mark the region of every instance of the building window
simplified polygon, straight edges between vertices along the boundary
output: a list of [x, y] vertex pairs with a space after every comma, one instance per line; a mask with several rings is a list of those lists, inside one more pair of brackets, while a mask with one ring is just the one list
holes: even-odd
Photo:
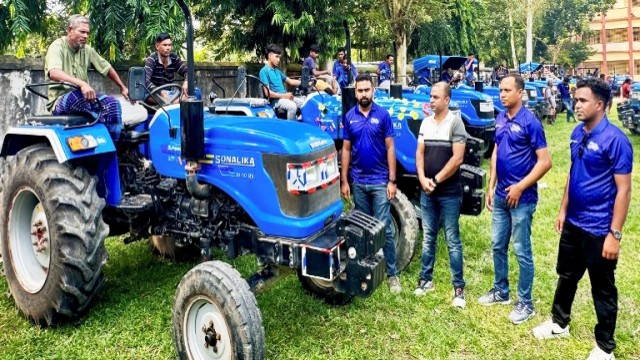
[[601, 30], [591, 30], [587, 36], [587, 40], [590, 45], [599, 44], [601, 44], [602, 43], [601, 38]]
[[626, 42], [628, 41], [627, 30], [626, 28], [622, 28], [618, 29], [607, 29], [606, 32], [606, 37], [607, 43], [617, 43]]
[[637, 7], [640, 6], [640, 0], [632, 0], [632, 5], [633, 7]]
[[634, 27], [633, 30], [633, 41], [636, 42], [640, 42], [640, 27]]
[[640, 74], [640, 61], [635, 61], [635, 74]]
[[626, 61], [609, 61], [607, 64], [608, 70], [610, 74], [628, 74], [629, 72], [629, 62], [625, 60]]

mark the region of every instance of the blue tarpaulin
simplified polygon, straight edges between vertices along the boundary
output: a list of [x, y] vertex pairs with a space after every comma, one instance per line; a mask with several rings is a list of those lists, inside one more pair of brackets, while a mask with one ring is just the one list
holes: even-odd
[[519, 66], [519, 71], [522, 72], [528, 72], [537, 71], [541, 69], [543, 65], [544, 64], [531, 62], [529, 63], [521, 63]]
[[[415, 59], [413, 63], [414, 73], [421, 77], [428, 77], [432, 69], [438, 71], [441, 67], [439, 55], [428, 55], [420, 58]], [[442, 69], [452, 68], [450, 69], [456, 70], [463, 66], [468, 57], [461, 56], [448, 56], [442, 55]], [[475, 58], [473, 64], [477, 66], [478, 62]]]

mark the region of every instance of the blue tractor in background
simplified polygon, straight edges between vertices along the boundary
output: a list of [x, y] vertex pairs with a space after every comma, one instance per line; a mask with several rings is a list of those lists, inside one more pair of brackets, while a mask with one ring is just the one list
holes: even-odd
[[631, 88], [630, 99], [617, 104], [618, 117], [624, 127], [628, 129], [633, 135], [640, 133], [640, 83], [632, 83]]
[[[469, 136], [483, 140], [482, 154], [486, 157], [490, 157], [493, 147], [495, 132], [495, 112], [494, 101], [492, 97], [463, 84], [452, 87], [452, 100], [459, 105], [462, 119]], [[458, 69], [463, 66], [467, 58], [460, 56], [450, 56], [428, 55], [414, 60], [414, 88], [403, 89], [403, 96], [411, 100], [422, 101], [430, 96], [431, 85], [440, 79], [442, 70], [451, 69]], [[474, 63], [478, 64], [476, 59]]]
[[[122, 128], [111, 133], [104, 124], [83, 114], [33, 116], [4, 134], [0, 156], [0, 250], [9, 290], [19, 311], [36, 323], [48, 325], [78, 318], [88, 310], [105, 279], [103, 271], [107, 256], [104, 241], [107, 236], [129, 233], [124, 242], [156, 238], [163, 251], [186, 254], [194, 250], [205, 261], [188, 272], [177, 287], [173, 311], [173, 337], [179, 358], [264, 359], [265, 341], [261, 315], [252, 290], [259, 290], [285, 270], [294, 270], [307, 291], [332, 303], [345, 303], [355, 296], [370, 296], [385, 279], [385, 262], [379, 252], [385, 241], [383, 222], [354, 210], [345, 214], [340, 196], [337, 152], [332, 137], [316, 126], [277, 120], [264, 99], [217, 99], [206, 112], [202, 101], [194, 97], [193, 27], [190, 12], [184, 0], [178, 0], [187, 23], [188, 100], [161, 107], [149, 117], [146, 110], [123, 101]], [[220, 249], [231, 259], [250, 253], [255, 254], [260, 270], [246, 280], [226, 262], [211, 261], [213, 249]], [[147, 98], [143, 68], [132, 68], [129, 73], [129, 90], [132, 101]], [[36, 84], [27, 88], [41, 97]]]

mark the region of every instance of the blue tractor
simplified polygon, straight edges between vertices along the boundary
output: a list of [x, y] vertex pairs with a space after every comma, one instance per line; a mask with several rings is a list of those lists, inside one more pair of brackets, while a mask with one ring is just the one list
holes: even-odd
[[640, 133], [640, 83], [632, 83], [631, 88], [630, 99], [617, 104], [617, 109], [618, 117], [624, 127], [628, 129], [634, 135]]
[[[272, 112], [263, 99], [221, 99], [205, 112], [202, 101], [194, 98], [193, 33], [190, 11], [183, 0], [178, 0], [186, 18], [189, 98], [178, 104], [161, 107], [149, 117], [145, 109], [123, 102], [122, 130], [112, 133], [100, 122], [81, 114], [61, 116], [33, 116], [4, 134], [0, 156], [0, 250], [9, 290], [19, 311], [36, 323], [47, 325], [76, 319], [87, 311], [105, 279], [103, 269], [108, 256], [104, 244], [106, 236], [129, 233], [124, 242], [157, 238], [165, 250], [185, 254], [193, 250], [205, 261], [191, 270], [183, 278], [176, 292], [173, 313], [173, 336], [179, 358], [264, 359], [265, 341], [261, 316], [252, 290], [259, 290], [285, 270], [294, 270], [307, 291], [332, 303], [343, 303], [356, 296], [370, 296], [385, 278], [385, 262], [379, 252], [385, 241], [384, 224], [358, 211], [344, 212], [339, 190], [338, 158], [332, 138], [317, 127], [270, 118]], [[215, 248], [223, 250], [230, 259], [253, 253], [262, 269], [245, 281], [235, 269], [221, 261], [209, 261]], [[146, 99], [143, 68], [131, 68], [129, 75], [130, 99]], [[229, 114], [250, 109], [251, 115]], [[36, 84], [27, 88], [39, 95]]]
[[[400, 231], [407, 226], [394, 214], [400, 211], [411, 213], [419, 217], [419, 201], [420, 191], [417, 180], [415, 160], [418, 133], [422, 121], [430, 112], [428, 99], [415, 100], [392, 98], [386, 92], [377, 90], [373, 101], [389, 111], [395, 131], [396, 174], [398, 181], [399, 204], [391, 209], [394, 221], [398, 223]], [[302, 121], [318, 127], [332, 137], [336, 144], [337, 149], [341, 149], [343, 136], [343, 109], [353, 107], [345, 103], [345, 99], [338, 96], [329, 96], [320, 92], [316, 92], [308, 95], [302, 108]], [[469, 215], [480, 215], [484, 205], [484, 187], [486, 183], [486, 172], [478, 167], [468, 164], [477, 162], [482, 153], [483, 141], [478, 139], [470, 138], [467, 143], [465, 162], [461, 167], [463, 186], [463, 201], [461, 213]], [[452, 103], [450, 109], [459, 114], [460, 110], [456, 103]], [[412, 203], [416, 211], [408, 211], [406, 204]]]
[[[466, 129], [470, 136], [483, 140], [484, 143], [483, 152], [490, 152], [494, 141], [495, 129], [495, 121], [494, 106], [492, 97], [464, 86], [452, 89], [452, 101], [454, 101], [460, 106], [461, 116]], [[448, 56], [428, 55], [414, 60], [415, 88], [403, 90], [403, 97], [412, 100], [424, 101], [425, 95], [430, 95], [431, 89], [431, 84], [439, 78], [439, 71], [442, 69], [457, 69], [461, 67], [467, 59], [461, 56]]]

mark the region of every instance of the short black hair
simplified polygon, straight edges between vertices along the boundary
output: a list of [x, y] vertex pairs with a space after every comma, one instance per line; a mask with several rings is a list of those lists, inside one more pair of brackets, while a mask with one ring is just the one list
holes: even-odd
[[514, 74], [508, 74], [510, 75], [506, 75], [503, 79], [504, 80], [508, 78], [513, 78], [516, 86], [517, 91], [518, 90], [524, 90], [525, 86], [525, 84], [524, 80], [520, 75]]
[[567, 76], [568, 77], [564, 77], [563, 82], [567, 83], [570, 82], [570, 78]]
[[468, 56], [475, 56], [475, 54], [471, 52], [470, 53], [469, 51]]
[[356, 77], [355, 82], [356, 84], [360, 82], [368, 81], [369, 82], [373, 85], [373, 83], [371, 78], [372, 77], [367, 74], [360, 74]]
[[155, 43], [159, 43], [165, 40], [170, 39], [171, 39], [171, 37], [168, 33], [162, 32], [163, 33], [159, 33], [156, 38]]
[[631, 79], [630, 78], [626, 78], [623, 83], [629, 83], [630, 84], [631, 83]]
[[342, 52], [346, 52], [346, 51], [345, 47], [340, 47], [337, 49], [337, 53]]
[[390, 59], [388, 58], [393, 57], [393, 54], [387, 54], [386, 57], [386, 59]]
[[583, 80], [578, 81], [576, 85], [576, 89], [585, 88], [589, 88], [595, 97], [603, 102], [605, 108], [611, 100], [611, 93], [609, 85], [605, 82], [599, 78], [594, 77], [590, 77]]
[[282, 48], [275, 44], [271, 44], [267, 46], [267, 55], [271, 53], [274, 53], [280, 55], [282, 54]]
[[314, 44], [310, 46], [310, 51], [312, 51], [318, 53], [320, 52], [320, 48], [319, 45], [315, 44]]

